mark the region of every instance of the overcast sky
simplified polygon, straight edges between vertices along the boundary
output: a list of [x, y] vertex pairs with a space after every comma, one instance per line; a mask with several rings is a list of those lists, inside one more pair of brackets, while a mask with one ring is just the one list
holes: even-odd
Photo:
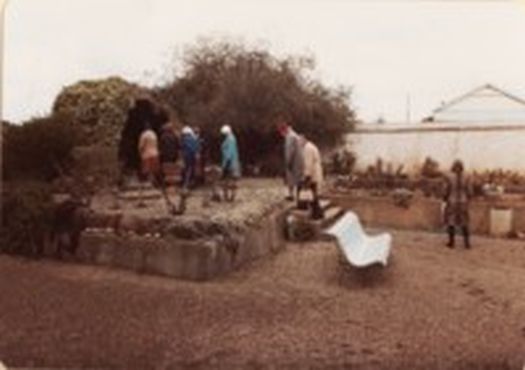
[[63, 86], [80, 80], [118, 75], [135, 82], [150, 85], [163, 81], [175, 55], [200, 38], [227, 38], [243, 41], [250, 45], [264, 45], [277, 54], [312, 54], [317, 60], [316, 76], [329, 86], [345, 85], [354, 87], [352, 103], [361, 119], [374, 120], [383, 115], [388, 121], [402, 121], [406, 118], [407, 95], [410, 94], [411, 117], [414, 122], [427, 115], [442, 102], [489, 82], [525, 99], [525, 5], [512, 1], [404, 1], [292, 0], [187, 0], [12, 0], [7, 4], [4, 50], [4, 115], [7, 120], [18, 122], [33, 116], [48, 113], [54, 98]]

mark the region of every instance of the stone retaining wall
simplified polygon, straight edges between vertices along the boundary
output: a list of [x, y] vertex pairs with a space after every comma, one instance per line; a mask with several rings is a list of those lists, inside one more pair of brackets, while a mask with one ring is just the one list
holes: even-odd
[[[431, 231], [438, 231], [443, 229], [442, 216], [442, 202], [434, 198], [416, 197], [412, 200], [409, 209], [396, 206], [392, 198], [387, 196], [382, 197], [366, 196], [361, 195], [355, 196], [348, 194], [333, 194], [328, 197], [339, 206], [357, 213], [364, 225], [376, 227], [384, 227], [404, 229], [413, 229]], [[513, 219], [512, 228], [514, 232], [525, 233], [525, 202], [512, 202], [478, 200], [471, 203], [470, 212], [470, 224], [472, 232], [478, 234], [490, 234], [490, 209], [495, 208], [513, 208]]]
[[210, 225], [209, 235], [196, 235], [190, 230], [181, 230], [181, 226], [169, 228], [162, 234], [151, 234], [139, 235], [135, 233], [126, 233], [119, 235], [110, 229], [89, 229], [82, 234], [77, 256], [83, 262], [129, 269], [136, 271], [192, 280], [207, 280], [238, 268], [247, 262], [261, 257], [273, 254], [284, 248], [284, 208], [278, 207], [265, 215], [261, 216], [260, 220], [243, 228], [229, 228], [223, 225]]

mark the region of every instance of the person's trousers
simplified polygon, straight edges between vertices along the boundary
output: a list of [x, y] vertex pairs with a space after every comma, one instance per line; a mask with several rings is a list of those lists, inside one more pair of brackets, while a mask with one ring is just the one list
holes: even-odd
[[[467, 225], [464, 225], [460, 227], [464, 240], [464, 245], [466, 248], [470, 248], [470, 233], [469, 229]], [[455, 233], [456, 227], [453, 225], [448, 225], [447, 230], [449, 238], [448, 246], [453, 247], [455, 244]]]
[[182, 179], [182, 184], [183, 188], [187, 189], [192, 183], [194, 175], [195, 175], [195, 161], [184, 162], [183, 174]]

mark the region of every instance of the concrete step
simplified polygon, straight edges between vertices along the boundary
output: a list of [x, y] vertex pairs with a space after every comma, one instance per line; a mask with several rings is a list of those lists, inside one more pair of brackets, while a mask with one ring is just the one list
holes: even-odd
[[336, 206], [332, 206], [325, 211], [324, 218], [320, 220], [313, 221], [315, 229], [316, 240], [325, 240], [330, 239], [323, 234], [324, 230], [325, 230], [334, 224], [344, 213], [344, 209]]
[[131, 190], [120, 192], [118, 196], [120, 200], [132, 201], [141, 199], [146, 200], [152, 200], [159, 199], [163, 196], [160, 190], [152, 188], [142, 191], [142, 193], [137, 190]]
[[343, 215], [344, 211], [343, 209], [337, 206], [332, 206], [325, 211], [324, 218], [322, 218], [324, 219], [317, 221], [321, 223], [322, 227], [328, 227], [332, 225], [334, 223]]
[[330, 240], [330, 236], [324, 235], [324, 231], [330, 227], [338, 221], [344, 214], [345, 210], [339, 207], [332, 207], [325, 211], [325, 216], [323, 220], [317, 221], [316, 228], [316, 234], [318, 240]]
[[123, 191], [133, 191], [137, 190], [141, 188], [148, 190], [151, 189], [155, 189], [153, 185], [151, 183], [147, 182], [142, 184], [137, 181], [130, 181], [123, 186]]
[[290, 239], [293, 241], [301, 241], [322, 240], [326, 239], [323, 235], [323, 231], [337, 221], [344, 213], [344, 209], [330, 204], [324, 211], [324, 218], [320, 220], [312, 220], [310, 217], [310, 210], [298, 210], [294, 209], [289, 212], [291, 226]]
[[308, 210], [303, 210], [295, 209], [295, 208], [290, 210], [290, 214], [297, 218], [302, 220], [306, 220], [309, 219], [310, 215], [310, 211]]
[[333, 206], [333, 204], [330, 200], [326, 199], [321, 199], [320, 201], [320, 205], [323, 210], [324, 211], [325, 211], [332, 206]]
[[[304, 209], [291, 208], [291, 213], [297, 217], [305, 218], [309, 218], [310, 216], [310, 209]], [[320, 202], [321, 209], [325, 212], [331, 207], [333, 206], [333, 203], [329, 200], [325, 199], [321, 199]]]

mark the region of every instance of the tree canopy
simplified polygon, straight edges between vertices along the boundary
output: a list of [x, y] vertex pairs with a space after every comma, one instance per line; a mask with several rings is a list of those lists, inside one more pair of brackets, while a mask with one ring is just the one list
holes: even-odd
[[205, 132], [213, 145], [218, 144], [220, 127], [224, 124], [231, 125], [237, 135], [244, 164], [254, 164], [263, 161], [276, 152], [280, 153], [280, 143], [276, 136], [275, 121], [278, 116], [286, 116], [297, 131], [306, 135], [322, 147], [328, 147], [336, 144], [343, 138], [343, 134], [352, 129], [355, 119], [354, 111], [350, 107], [350, 89], [330, 89], [309, 76], [315, 65], [313, 58], [298, 56], [278, 58], [266, 50], [258, 48], [249, 48], [243, 45], [224, 42], [205, 42], [188, 49], [182, 58], [182, 68], [172, 76], [171, 81], [157, 88], [154, 92], [158, 98], [177, 112], [183, 123], [199, 127]]

